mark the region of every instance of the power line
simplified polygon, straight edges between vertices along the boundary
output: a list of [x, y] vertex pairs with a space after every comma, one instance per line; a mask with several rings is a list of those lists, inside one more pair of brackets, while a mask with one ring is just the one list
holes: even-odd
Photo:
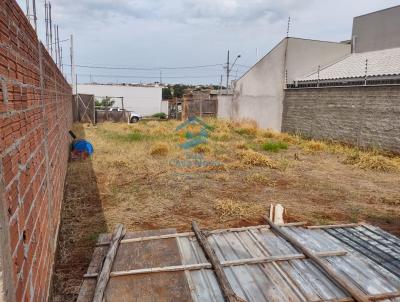
[[224, 66], [224, 64], [212, 64], [208, 65], [187, 66], [171, 67], [127, 67], [107, 66], [87, 65], [75, 65], [75, 66], [80, 68], [97, 69], [118, 70], [141, 70], [146, 71], [157, 70], [175, 70], [194, 69], [209, 68], [211, 67]]
[[[129, 78], [148, 79], [160, 79], [160, 75], [156, 76], [146, 76], [126, 75], [113, 75], [93, 74], [77, 74], [80, 76], [87, 77], [91, 77], [110, 78]], [[181, 76], [162, 76], [163, 79], [173, 79], [192, 78], [209, 78], [216, 77], [215, 73], [214, 75], [209, 75], [193, 76], [189, 76], [185, 75]]]

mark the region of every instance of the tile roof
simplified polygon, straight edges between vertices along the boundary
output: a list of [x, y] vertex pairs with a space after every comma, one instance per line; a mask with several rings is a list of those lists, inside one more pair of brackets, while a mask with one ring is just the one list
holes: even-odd
[[[359, 78], [364, 78], [365, 76], [366, 60], [368, 60], [368, 71], [367, 73], [368, 77], [391, 76], [400, 75], [400, 48], [382, 50], [360, 53], [354, 53], [333, 64], [324, 67], [320, 70], [319, 77], [319, 81]], [[298, 82], [314, 81], [318, 81], [318, 72], [315, 72], [307, 76], [297, 79]]]

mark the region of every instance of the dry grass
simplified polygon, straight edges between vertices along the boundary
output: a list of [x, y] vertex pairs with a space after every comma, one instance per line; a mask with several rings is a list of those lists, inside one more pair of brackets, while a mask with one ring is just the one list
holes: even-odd
[[328, 147], [324, 142], [314, 140], [310, 140], [303, 143], [303, 149], [309, 152], [314, 152], [325, 151], [329, 148]]
[[193, 152], [200, 154], [203, 154], [210, 153], [211, 150], [209, 146], [205, 144], [202, 144], [198, 145], [193, 148]]
[[252, 150], [246, 150], [238, 153], [238, 155], [241, 160], [243, 164], [251, 166], [267, 167], [272, 168], [276, 168], [276, 164], [266, 155]]
[[245, 181], [251, 184], [257, 183], [255, 184], [260, 184], [264, 185], [269, 184], [271, 183], [270, 179], [266, 176], [260, 173], [256, 173], [246, 176]]
[[235, 200], [228, 198], [218, 199], [215, 202], [215, 209], [218, 214], [220, 219], [223, 221], [234, 219], [240, 220], [243, 219], [247, 219], [258, 215], [264, 210], [262, 206], [255, 206], [247, 201], [243, 201]]
[[348, 155], [344, 163], [350, 164], [362, 169], [368, 170], [383, 171], [383, 172], [398, 171], [400, 170], [400, 165], [397, 161], [381, 155], [377, 155], [372, 153], [362, 152], [354, 152]]
[[[363, 220], [383, 227], [393, 233], [400, 234], [400, 187], [400, 157], [382, 155], [375, 151], [369, 152], [334, 143], [305, 140], [298, 136], [258, 129], [254, 122], [246, 121], [242, 123], [211, 119], [206, 122], [213, 127], [208, 143], [197, 147], [193, 150], [184, 150], [179, 145], [187, 140], [185, 131], [176, 132], [179, 121], [163, 121], [141, 122], [132, 125], [107, 123], [94, 127], [89, 125], [75, 125], [74, 132], [93, 143], [95, 152], [91, 160], [84, 162], [71, 162], [69, 166], [64, 201], [61, 231], [55, 278], [53, 302], [75, 301], [82, 277], [87, 268], [98, 234], [111, 231], [117, 223], [123, 223], [129, 231], [170, 228], [175, 228], [179, 231], [189, 231], [191, 220], [197, 220], [204, 229], [212, 229], [262, 224], [269, 203], [282, 203], [287, 209], [292, 221], [308, 221], [313, 224], [326, 223], [343, 223]], [[263, 150], [263, 144], [270, 141], [287, 143], [287, 147], [271, 152]], [[192, 131], [199, 131], [195, 126]]]
[[150, 154], [153, 156], [166, 156], [169, 152], [169, 148], [168, 144], [164, 143], [155, 143], [150, 149]]
[[258, 126], [256, 122], [251, 120], [242, 120], [242, 121], [234, 123], [231, 124], [231, 128], [235, 129], [235, 132], [241, 135], [254, 136], [256, 136], [258, 132]]

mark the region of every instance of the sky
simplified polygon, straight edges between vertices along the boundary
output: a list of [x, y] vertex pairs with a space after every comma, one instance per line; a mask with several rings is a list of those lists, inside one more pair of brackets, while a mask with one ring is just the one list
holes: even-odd
[[[289, 35], [295, 37], [332, 41], [350, 40], [353, 17], [400, 4], [399, 0], [224, 0], [52, 0], [53, 22], [59, 25], [60, 40], [69, 39], [70, 35], [74, 35], [75, 64], [83, 66], [110, 67], [106, 69], [77, 67], [78, 82], [83, 83], [92, 81], [104, 83], [149, 83], [160, 81], [160, 74], [164, 83], [207, 84], [220, 84], [221, 74], [225, 83], [227, 51], [230, 50], [231, 62], [240, 56], [232, 70], [231, 80], [239, 77], [267, 53], [281, 40], [286, 36], [289, 15], [291, 19]], [[38, 30], [40, 38], [45, 42], [44, 0], [36, 0], [38, 19]], [[64, 74], [70, 79], [69, 40], [61, 43], [63, 50]], [[25, 0], [17, 0], [22, 8], [26, 9]]]

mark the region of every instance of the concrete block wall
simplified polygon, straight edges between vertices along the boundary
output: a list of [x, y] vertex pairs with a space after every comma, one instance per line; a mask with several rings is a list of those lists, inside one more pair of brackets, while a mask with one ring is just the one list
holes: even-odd
[[282, 128], [284, 132], [297, 133], [311, 138], [333, 140], [363, 147], [375, 148], [400, 153], [400, 85], [394, 86], [364, 86], [317, 88], [287, 89], [285, 93]]
[[0, 5], [0, 152], [1, 156], [0, 169], [0, 245], [3, 267], [5, 301], [46, 301], [49, 293], [60, 218], [60, 214], [68, 157], [68, 148], [70, 140], [68, 132], [72, 124], [71, 88], [44, 47], [38, 40], [35, 32], [15, 0], [1, 0]]

